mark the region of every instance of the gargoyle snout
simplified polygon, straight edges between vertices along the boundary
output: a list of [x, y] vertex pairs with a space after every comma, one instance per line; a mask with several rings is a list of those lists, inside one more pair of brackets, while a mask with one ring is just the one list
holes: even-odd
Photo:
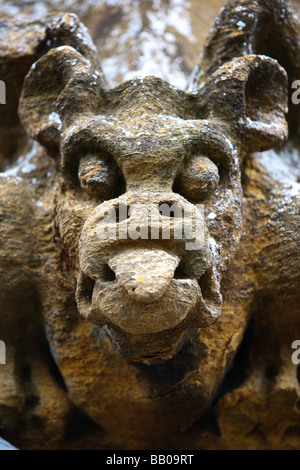
[[174, 277], [174, 273], [179, 263], [179, 257], [168, 253], [163, 250], [151, 249], [141, 249], [137, 250], [130, 250], [114, 256], [109, 260], [108, 264], [115, 274], [118, 282], [127, 292], [131, 296], [137, 301], [145, 303], [151, 303], [160, 299], [168, 288], [171, 282]]

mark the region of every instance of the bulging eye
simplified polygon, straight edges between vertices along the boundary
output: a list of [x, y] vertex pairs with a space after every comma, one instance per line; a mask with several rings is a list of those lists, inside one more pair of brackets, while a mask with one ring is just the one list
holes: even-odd
[[106, 158], [104, 159], [96, 155], [88, 155], [81, 159], [79, 166], [78, 176], [81, 187], [91, 196], [103, 199], [109, 199], [115, 196], [116, 191], [120, 178], [119, 173], [113, 164]]
[[186, 166], [180, 174], [176, 182], [177, 191], [188, 199], [197, 200], [201, 200], [207, 198], [216, 188], [220, 180], [217, 166], [208, 158], [203, 156], [196, 156], [188, 162]]

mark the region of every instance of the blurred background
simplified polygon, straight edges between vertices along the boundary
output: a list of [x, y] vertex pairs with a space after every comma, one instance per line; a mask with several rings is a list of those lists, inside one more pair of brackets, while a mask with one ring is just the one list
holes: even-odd
[[[76, 13], [89, 30], [92, 37], [98, 49], [103, 70], [110, 86], [136, 76], [155, 75], [168, 80], [174, 85], [181, 88], [185, 88], [190, 75], [197, 62], [199, 54], [207, 34], [225, 1], [221, 0], [75, 0], [14, 1], [0, 0], [0, 19], [9, 19], [19, 21], [33, 21], [53, 12], [72, 12]], [[296, 0], [297, 5], [300, 11], [300, 0]]]
[[[39, 19], [43, 16], [55, 12], [74, 12], [88, 28], [95, 44], [98, 49], [103, 70], [110, 86], [114, 85], [124, 80], [138, 76], [155, 75], [168, 80], [177, 87], [184, 88], [197, 61], [207, 34], [225, 1], [220, 0], [70, 0], [14, 1], [0, 0], [0, 19], [9, 19], [17, 21], [34, 21]], [[295, 10], [300, 14], [300, 0], [293, 0]]]

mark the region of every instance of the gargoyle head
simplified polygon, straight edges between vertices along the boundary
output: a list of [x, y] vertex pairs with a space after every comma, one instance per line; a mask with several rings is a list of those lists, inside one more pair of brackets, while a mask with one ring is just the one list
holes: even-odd
[[180, 347], [189, 328], [205, 328], [216, 321], [222, 310], [221, 282], [222, 274], [240, 236], [242, 219], [241, 161], [246, 151], [269, 149], [286, 138], [287, 128], [284, 116], [286, 109], [286, 73], [275, 60], [262, 55], [244, 54], [223, 59], [210, 73], [204, 73], [201, 82], [197, 79], [193, 91], [178, 90], [160, 78], [152, 77], [128, 81], [112, 89], [106, 86], [101, 71], [96, 69], [96, 55], [93, 61], [81, 48], [67, 45], [53, 48], [33, 65], [25, 80], [20, 103], [20, 117], [29, 135], [43, 145], [59, 163], [61, 183], [56, 208], [56, 222], [63, 245], [78, 276], [76, 295], [78, 310], [83, 317], [100, 326], [107, 325], [113, 342], [124, 356], [147, 363], [172, 357]]

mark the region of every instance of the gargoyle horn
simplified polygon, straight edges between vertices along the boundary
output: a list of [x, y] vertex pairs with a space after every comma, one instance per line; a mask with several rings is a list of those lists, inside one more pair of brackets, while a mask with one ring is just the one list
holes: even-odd
[[256, 54], [269, 56], [278, 61], [290, 75], [295, 68], [300, 66], [298, 40], [299, 23], [289, 0], [229, 0], [222, 9], [207, 38], [198, 64], [193, 73], [193, 88], [197, 88], [222, 65], [242, 56]]
[[297, 26], [297, 22], [289, 0], [258, 0], [254, 2], [247, 0], [230, 0], [225, 5], [211, 30], [191, 81], [191, 90], [198, 90], [201, 97], [207, 104], [209, 118], [213, 117], [224, 125], [231, 128], [236, 137], [237, 144], [242, 144], [245, 151], [266, 150], [276, 146], [284, 141], [288, 134], [285, 116], [288, 111], [288, 72], [290, 81], [295, 77], [300, 65]]

